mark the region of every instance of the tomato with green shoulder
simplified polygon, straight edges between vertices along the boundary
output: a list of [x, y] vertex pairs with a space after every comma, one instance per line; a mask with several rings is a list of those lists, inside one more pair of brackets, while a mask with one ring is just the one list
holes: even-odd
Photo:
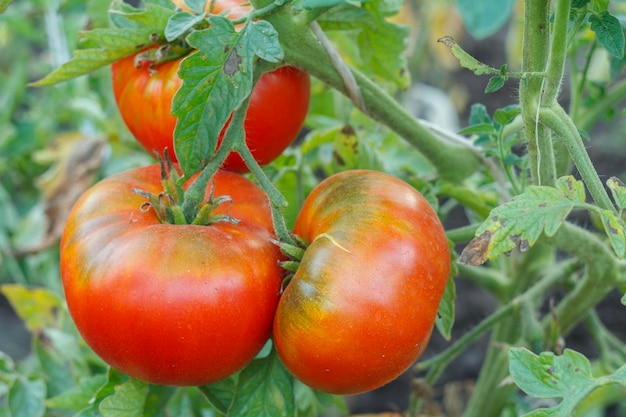
[[[207, 196], [229, 196], [228, 201], [218, 204], [207, 218], [209, 224], [170, 224], [162, 221], [165, 209], [156, 203], [169, 199], [163, 188], [159, 164], [131, 170], [106, 178], [89, 189], [72, 208], [60, 245], [61, 277], [69, 310], [78, 330], [90, 347], [107, 363], [126, 374], [151, 383], [170, 385], [202, 385], [228, 377], [251, 361], [269, 339], [284, 272], [278, 264], [282, 256], [275, 244], [269, 202], [260, 188], [239, 174], [226, 171], [218, 171], [205, 191]], [[146, 192], [156, 197], [151, 203], [145, 198]]]
[[273, 336], [277, 351], [288, 370], [305, 384], [321, 391], [337, 394], [354, 394], [372, 390], [390, 382], [409, 368], [419, 357], [427, 346], [450, 270], [450, 252], [445, 232], [436, 213], [423, 196], [410, 185], [388, 174], [365, 170], [353, 170], [334, 175], [321, 182], [307, 197], [295, 222], [294, 233], [308, 244], [297, 270], [281, 296], [274, 321]]

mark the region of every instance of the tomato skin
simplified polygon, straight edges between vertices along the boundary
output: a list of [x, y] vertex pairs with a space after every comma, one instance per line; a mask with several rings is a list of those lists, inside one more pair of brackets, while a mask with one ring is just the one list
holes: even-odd
[[286, 367], [301, 381], [318, 390], [335, 394], [356, 394], [377, 388], [396, 378], [417, 360], [427, 345], [449, 274], [450, 255], [445, 232], [434, 211], [422, 195], [401, 180], [384, 173], [362, 170], [353, 170], [334, 175], [319, 184], [306, 199], [294, 226], [294, 232], [309, 243], [299, 267], [280, 299], [274, 323], [273, 334], [276, 349]]
[[86, 192], [73, 207], [61, 243], [61, 276], [70, 313], [79, 331], [89, 346], [111, 366], [131, 376], [151, 383], [170, 385], [202, 385], [225, 378], [245, 366], [259, 351], [270, 336], [274, 312], [279, 298], [282, 272], [277, 263], [281, 258], [279, 251], [269, 239], [274, 238], [268, 201], [261, 190], [239, 174], [223, 171], [215, 175], [215, 195], [231, 195], [233, 203], [220, 205], [214, 213], [227, 213], [240, 220], [238, 226], [224, 221], [207, 226], [160, 224], [154, 210], [139, 210], [145, 199], [130, 190], [134, 187], [153, 193], [161, 191], [159, 165], [131, 170], [105, 179]]
[[[156, 152], [162, 154], [166, 147], [175, 162], [173, 135], [177, 120], [170, 112], [173, 98], [182, 82], [177, 73], [182, 58], [160, 64], [151, 71], [149, 63], [141, 62], [136, 68], [135, 55], [114, 62], [111, 67], [114, 95], [122, 118], [130, 131], [140, 144], [152, 155]], [[310, 94], [310, 79], [309, 75], [293, 67], [281, 67], [274, 71], [262, 75], [252, 92], [249, 106], [244, 123], [247, 144], [255, 159], [261, 165], [265, 165], [273, 161], [295, 140], [303, 125], [308, 110]], [[247, 172], [248, 168], [237, 153], [230, 153], [223, 165], [224, 169], [239, 172]], [[218, 142], [220, 144], [228, 122], [219, 135]]]

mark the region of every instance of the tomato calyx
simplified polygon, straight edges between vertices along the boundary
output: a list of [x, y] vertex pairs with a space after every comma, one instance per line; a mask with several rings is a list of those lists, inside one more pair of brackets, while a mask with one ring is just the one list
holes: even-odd
[[221, 222], [227, 222], [238, 225], [239, 220], [227, 214], [213, 214], [214, 209], [223, 204], [232, 204], [232, 199], [229, 195], [214, 196], [215, 183], [211, 180], [208, 196], [202, 195], [199, 202], [190, 211], [185, 203], [186, 190], [183, 186], [184, 178], [179, 174], [177, 169], [170, 159], [166, 149], [163, 157], [158, 155], [161, 168], [161, 178], [164, 190], [157, 194], [151, 193], [134, 187], [131, 191], [147, 199], [139, 208], [142, 212], [154, 210], [160, 222], [166, 224], [174, 224], [183, 225], [187, 224], [204, 226]]
[[279, 262], [279, 266], [287, 272], [281, 284], [281, 288], [280, 292], [282, 293], [299, 267], [302, 258], [308, 245], [305, 241], [295, 234], [290, 234], [294, 238], [295, 244], [289, 243], [282, 241], [272, 239], [271, 242], [278, 246], [283, 254], [287, 257], [287, 260], [281, 261]]
[[156, 74], [158, 70], [158, 66], [167, 62], [176, 60], [189, 54], [193, 50], [189, 47], [178, 44], [170, 43], [156, 47], [150, 47], [138, 53], [134, 56], [133, 63], [136, 69], [147, 67], [152, 75]]

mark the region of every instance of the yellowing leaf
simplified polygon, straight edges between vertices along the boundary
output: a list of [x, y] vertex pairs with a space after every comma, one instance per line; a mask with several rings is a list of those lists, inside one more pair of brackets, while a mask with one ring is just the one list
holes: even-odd
[[61, 300], [57, 295], [46, 289], [42, 288], [36, 288], [30, 289], [17, 284], [6, 284], [0, 287], [0, 290], [8, 300], [18, 316], [23, 320], [27, 328], [32, 332], [37, 332], [54, 324], [56, 319], [56, 312], [61, 306]]

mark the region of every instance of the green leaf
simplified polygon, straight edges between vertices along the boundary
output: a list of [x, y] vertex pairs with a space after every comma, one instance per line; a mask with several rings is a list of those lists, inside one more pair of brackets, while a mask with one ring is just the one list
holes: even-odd
[[[338, 5], [342, 3], [345, 3], [349, 0], [302, 0], [302, 7], [306, 9], [322, 8], [326, 8]], [[357, 0], [357, 2], [366, 1], [364, 0]]]
[[512, 377], [516, 384], [527, 394], [539, 398], [561, 398], [570, 396], [592, 381], [591, 371], [589, 362], [585, 356], [567, 348], [561, 357], [551, 352], [543, 352], [539, 356], [524, 348], [510, 348], [509, 353], [509, 369]]
[[8, 300], [18, 315], [24, 322], [26, 326], [32, 333], [36, 333], [47, 327], [51, 326], [55, 323], [56, 317], [56, 311], [61, 307], [62, 303], [58, 296], [49, 290], [42, 288], [37, 288], [29, 289], [18, 284], [5, 284], [0, 287], [0, 290]]
[[181, 37], [199, 23], [205, 19], [205, 15], [194, 15], [187, 12], [178, 12], [169, 19], [166, 27], [165, 28], [164, 35], [167, 41], [171, 42]]
[[480, 1], [470, 0], [456, 0], [457, 7], [468, 31], [477, 39], [481, 39], [491, 35], [498, 31], [508, 20], [512, 13], [515, 0], [484, 0]]
[[584, 191], [582, 183], [571, 176], [566, 176], [558, 179], [556, 188], [544, 186], [529, 186], [525, 192], [517, 196], [513, 200], [495, 208], [490, 214], [488, 219], [480, 226], [476, 233], [476, 237], [464, 250], [460, 259], [461, 263], [473, 265], [481, 264], [488, 259], [492, 260], [511, 251], [518, 245], [521, 251], [525, 251], [534, 245], [542, 234], [550, 237], [554, 235], [574, 207], [584, 207]]
[[284, 367], [275, 351], [266, 357], [252, 361], [241, 373], [236, 387], [234, 400], [228, 412], [228, 417], [292, 417], [295, 413], [295, 407], [293, 383], [293, 378]]
[[184, 4], [191, 10], [196, 14], [203, 14], [204, 12], [207, 1], [205, 0], [184, 0]]
[[98, 374], [81, 380], [71, 388], [56, 396], [46, 400], [46, 406], [50, 408], [55, 408], [66, 409], [74, 411], [78, 411], [86, 407], [92, 398], [94, 398], [99, 389], [105, 384], [107, 380], [106, 375], [102, 374]]
[[612, 210], [602, 210], [600, 213], [600, 217], [606, 234], [613, 249], [618, 257], [623, 258], [626, 254], [626, 230], [623, 222]]
[[492, 123], [481, 123], [472, 125], [462, 129], [457, 134], [464, 135], [493, 135], [497, 134], [497, 130]]
[[614, 384], [626, 385], [626, 365], [611, 374], [596, 378], [592, 376], [589, 360], [583, 355], [567, 348], [562, 355], [558, 356], [551, 352], [542, 352], [539, 356], [524, 348], [510, 348], [509, 353], [509, 371], [515, 383], [525, 392], [529, 395], [538, 398], [559, 398], [563, 400], [555, 407], [539, 409], [525, 415], [525, 417], [551, 416], [552, 417], [573, 415], [579, 404], [595, 390], [605, 385]]
[[98, 47], [87, 49], [73, 51], [73, 58], [40, 80], [30, 84], [32, 86], [45, 86], [63, 82], [89, 73], [146, 47], [153, 43], [151, 38], [156, 34], [163, 37], [163, 31], [170, 17], [174, 12], [167, 8], [147, 2], [145, 9], [134, 9], [127, 5], [123, 11], [111, 11], [120, 23], [125, 25], [125, 27], [95, 29], [91, 31], [82, 33], [84, 42], [93, 43]]
[[361, 7], [350, 4], [343, 4], [322, 15], [318, 20], [322, 28], [328, 32], [328, 36], [334, 43], [346, 62], [367, 74], [373, 76], [379, 83], [392, 84], [400, 88], [406, 88], [408, 83], [406, 67], [406, 59], [403, 53], [407, 45], [406, 41], [409, 33], [409, 28], [391, 22], [384, 18], [387, 13], [388, 3], [381, 0], [364, 2]]
[[213, 407], [224, 414], [226, 414], [233, 398], [233, 393], [235, 389], [236, 380], [233, 376], [216, 382], [214, 383], [197, 387], [200, 391]]
[[451, 332], [454, 324], [455, 312], [455, 306], [456, 292], [454, 279], [451, 276], [448, 280], [445, 291], [438, 308], [438, 313], [435, 322], [436, 327], [444, 339], [447, 341], [451, 341]]
[[[294, 384], [295, 401], [297, 406], [297, 417], [317, 417], [324, 414], [329, 408], [334, 406], [337, 410], [342, 411], [341, 415], [347, 415], [348, 411], [343, 397], [335, 395], [320, 392], [311, 388], [299, 381], [295, 379]], [[334, 415], [334, 413], [327, 413], [330, 415]]]
[[134, 417], [141, 416], [145, 405], [149, 387], [147, 383], [135, 379], [131, 379], [120, 385], [115, 386], [115, 392], [111, 395], [103, 399], [99, 406], [99, 410], [103, 417]]
[[485, 93], [491, 93], [495, 92], [499, 90], [504, 86], [506, 79], [506, 78], [501, 75], [497, 75], [499, 76], [492, 76], [489, 80], [487, 85], [485, 89]]
[[21, 376], [14, 383], [9, 391], [8, 402], [8, 407], [12, 417], [39, 417], [44, 415], [45, 409], [44, 403], [46, 395], [45, 383], [41, 379], [31, 380]]
[[616, 177], [612, 177], [607, 180], [607, 185], [612, 195], [616, 205], [621, 210], [626, 209], [626, 186], [621, 180]]
[[607, 52], [614, 57], [620, 59], [624, 57], [625, 39], [623, 27], [618, 19], [607, 11], [603, 11], [597, 14], [592, 14], [589, 18], [591, 30], [596, 34], [597, 39]]
[[499, 124], [500, 126], [504, 126], [512, 122], [515, 118], [521, 114], [521, 110], [519, 105], [510, 105], [503, 108], [497, 109], [494, 113], [493, 119], [495, 123]]
[[187, 40], [198, 51], [186, 57], [181, 63], [179, 73], [183, 83], [173, 100], [172, 114], [179, 118], [174, 132], [175, 142], [175, 151], [184, 173], [190, 175], [200, 170], [213, 155], [216, 147], [219, 135], [230, 116], [252, 92], [253, 62], [255, 55], [272, 62], [278, 62], [283, 56], [275, 29], [267, 21], [247, 22], [240, 31], [236, 31], [231, 21], [221, 16], [210, 16], [210, 28], [192, 33]]

